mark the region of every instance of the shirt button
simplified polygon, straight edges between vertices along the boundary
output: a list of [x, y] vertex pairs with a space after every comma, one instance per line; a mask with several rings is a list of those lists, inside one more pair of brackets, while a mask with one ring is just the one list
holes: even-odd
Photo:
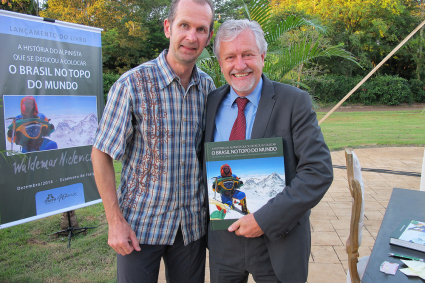
[[185, 140], [183, 140], [182, 143], [185, 144]]
[[183, 118], [183, 121], [186, 122], [186, 118]]
[[181, 183], [182, 186], [184, 186], [184, 183]]
[[185, 165], [185, 164], [184, 160], [182, 163], [181, 161], [181, 165]]

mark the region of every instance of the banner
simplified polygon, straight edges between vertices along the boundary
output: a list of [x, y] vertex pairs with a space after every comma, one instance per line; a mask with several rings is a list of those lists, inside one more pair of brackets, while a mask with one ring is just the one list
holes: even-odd
[[102, 84], [101, 29], [58, 21], [46, 21], [42, 18], [0, 10], [0, 53], [2, 58], [0, 62], [0, 112], [4, 122], [0, 124], [0, 149], [3, 153], [0, 159], [0, 229], [48, 216], [101, 202], [94, 180], [91, 158], [91, 151], [95, 133], [104, 106]]

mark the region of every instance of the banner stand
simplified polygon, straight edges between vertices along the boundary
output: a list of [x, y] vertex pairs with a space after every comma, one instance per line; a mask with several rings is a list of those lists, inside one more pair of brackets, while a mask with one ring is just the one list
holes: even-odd
[[[85, 232], [89, 229], [93, 229], [98, 227], [88, 227], [74, 228], [71, 224], [70, 212], [69, 211], [67, 212], [68, 222], [69, 224], [67, 229], [59, 231], [49, 234], [49, 236], [56, 234], [59, 236], [61, 234], [68, 234], [68, 250], [70, 247], [72, 236], [74, 236], [77, 234]], [[77, 232], [73, 233], [75, 232], [73, 231], [79, 231]]]
[[[104, 106], [102, 75], [102, 56], [101, 33], [102, 29], [22, 14], [9, 11], [0, 10], [0, 53], [2, 57], [0, 65], [0, 150], [3, 154], [0, 159], [0, 230], [5, 228], [69, 211], [74, 210], [101, 202], [101, 198], [95, 184], [91, 155], [93, 141]], [[62, 217], [64, 225], [58, 228], [72, 237], [78, 227], [74, 222], [68, 227], [67, 214]]]

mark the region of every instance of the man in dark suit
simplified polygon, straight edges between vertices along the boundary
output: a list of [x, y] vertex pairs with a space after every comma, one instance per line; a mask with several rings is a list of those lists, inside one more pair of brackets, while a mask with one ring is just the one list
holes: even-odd
[[205, 142], [276, 137], [282, 137], [283, 142], [286, 184], [284, 190], [257, 211], [242, 217], [225, 231], [208, 231], [208, 242], [210, 258], [211, 282], [215, 283], [236, 282], [246, 282], [250, 272], [256, 282], [306, 282], [308, 273], [308, 263], [311, 246], [311, 238], [309, 218], [311, 208], [318, 204], [326, 192], [333, 180], [332, 164], [329, 150], [325, 143], [308, 93], [291, 86], [271, 81], [262, 73], [267, 47], [263, 32], [258, 23], [246, 20], [229, 20], [222, 24], [217, 34], [214, 44], [214, 52], [218, 59], [225, 78], [228, 84], [211, 92], [208, 96], [205, 137]]

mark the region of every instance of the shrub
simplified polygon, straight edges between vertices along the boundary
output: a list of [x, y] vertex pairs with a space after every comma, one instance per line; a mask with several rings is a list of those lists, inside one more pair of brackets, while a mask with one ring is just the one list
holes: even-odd
[[403, 78], [396, 76], [391, 76], [386, 75], [382, 76], [378, 76], [374, 78], [369, 82], [368, 87], [366, 92], [370, 95], [375, 97], [375, 103], [368, 103], [371, 104], [398, 105], [401, 103], [407, 103], [411, 104], [413, 102], [412, 100], [410, 86], [407, 80]]
[[[307, 77], [302, 81], [311, 88], [310, 92], [319, 99], [320, 103], [337, 103], [354, 88], [361, 79], [360, 77], [352, 77], [338, 76], [333, 75], [329, 76], [325, 76], [312, 78], [313, 77]], [[360, 94], [360, 90], [358, 90], [354, 93], [353, 93], [347, 101], [349, 103], [359, 103], [358, 98]]]
[[120, 75], [111, 73], [107, 72], [109, 73], [103, 73], [103, 84], [104, 100], [106, 104], [108, 93], [113, 84], [119, 79]]
[[411, 79], [409, 82], [412, 95], [414, 102], [418, 102], [420, 103], [425, 102], [425, 82], [422, 81], [417, 79]]
[[[406, 79], [395, 76], [384, 75], [371, 78], [368, 80], [347, 99], [346, 103], [354, 104], [359, 103], [367, 105], [374, 105], [378, 104], [387, 105], [397, 105], [401, 103], [407, 103], [420, 102], [425, 99], [425, 91], [423, 88], [425, 85], [422, 81], [412, 80], [410, 84]], [[307, 77], [302, 82], [311, 88], [310, 93], [314, 95], [322, 103], [337, 103], [355, 87], [362, 79], [362, 77], [350, 77], [329, 75], [331, 76], [325, 76], [312, 78]], [[413, 90], [410, 88], [416, 88]]]

